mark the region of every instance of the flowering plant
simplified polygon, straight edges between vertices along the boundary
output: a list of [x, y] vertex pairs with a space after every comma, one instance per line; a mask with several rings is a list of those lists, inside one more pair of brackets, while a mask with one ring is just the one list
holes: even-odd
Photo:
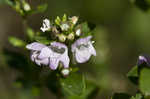
[[[92, 33], [87, 22], [81, 23], [78, 16], [69, 17], [65, 14], [61, 17], [57, 16], [55, 20], [51, 20], [47, 18], [40, 22], [42, 26], [37, 31], [31, 28], [27, 23], [27, 18], [31, 15], [37, 13], [41, 13], [46, 9], [46, 5], [41, 5], [36, 8], [32, 8], [29, 3], [24, 0], [20, 1], [21, 0], [8, 1], [6, 2], [19, 13], [23, 20], [24, 29], [25, 29], [26, 40], [22, 40], [13, 36], [9, 37], [9, 42], [14, 46], [19, 48], [23, 48], [23, 52], [28, 54], [23, 55], [18, 53], [12, 54], [15, 52], [5, 51], [5, 56], [9, 56], [15, 57], [17, 63], [16, 63], [18, 67], [14, 67], [20, 72], [21, 70], [22, 76], [17, 78], [15, 85], [20, 85], [25, 88], [28, 84], [32, 86], [31, 89], [35, 88], [39, 91], [44, 86], [48, 87], [59, 99], [63, 97], [68, 98], [74, 97], [81, 98], [86, 98], [94, 91], [100, 88], [93, 82], [86, 79], [84, 75], [80, 72], [78, 64], [87, 62], [92, 56], [96, 56], [96, 51], [94, 47], [94, 42], [92, 39]], [[87, 90], [87, 81], [91, 88]], [[13, 58], [7, 62], [14, 62]], [[22, 67], [19, 67], [21, 63]], [[27, 77], [28, 74], [31, 77]], [[19, 56], [12, 56], [17, 55]]]
[[[98, 53], [94, 46], [98, 43], [94, 41], [95, 38], [93, 30], [88, 22], [82, 22], [78, 16], [67, 16], [65, 13], [62, 17], [58, 16], [53, 20], [47, 18], [43, 18], [43, 21], [39, 19], [40, 26], [37, 30], [28, 24], [28, 19], [31, 15], [39, 13], [43, 13], [48, 8], [47, 4], [38, 5], [33, 8], [27, 0], [0, 0], [8, 4], [11, 7], [19, 14], [22, 19], [25, 37], [24, 40], [11, 36], [8, 39], [9, 43], [14, 47], [16, 47], [15, 51], [7, 49], [3, 49], [3, 53], [6, 59], [7, 65], [16, 70], [19, 76], [17, 76], [14, 86], [18, 88], [22, 88], [23, 92], [21, 94], [27, 93], [31, 98], [37, 98], [42, 92], [44, 88], [55, 95], [59, 99], [94, 99], [99, 94], [100, 90], [105, 92], [105, 88], [108, 84], [108, 82], [113, 83], [113, 78], [110, 80], [106, 79], [109, 73], [97, 72], [94, 72], [94, 76], [98, 74], [98, 73], [104, 75], [104, 77], [98, 77], [102, 79], [98, 82], [97, 78], [90, 75], [86, 72], [83, 71], [90, 68], [89, 72], [93, 72], [91, 67], [94, 67], [93, 65], [89, 67], [83, 67], [79, 64], [85, 64], [92, 61], [89, 60], [93, 57], [91, 56], [96, 56], [95, 58], [99, 59]], [[110, 99], [150, 99], [150, 82], [149, 78], [150, 74], [150, 56], [146, 55], [140, 55], [138, 58], [137, 64], [131, 69], [127, 75], [128, 79], [137, 87], [135, 95], [130, 95], [126, 93], [115, 93]], [[103, 71], [107, 68], [105, 64], [106, 60], [106, 54], [109, 49], [105, 47], [108, 45], [103, 41], [100, 46], [103, 45], [100, 51], [102, 56], [104, 56], [105, 58], [100, 59], [99, 66], [95, 66], [95, 71], [97, 71], [98, 67], [100, 68], [104, 65], [104, 69], [100, 69]], [[140, 0], [134, 0], [133, 2], [142, 9], [146, 11], [150, 8], [148, 0], [144, 1]], [[102, 39], [105, 38], [104, 35], [100, 35]]]
[[[90, 31], [85, 32], [85, 30], [83, 30], [83, 24], [78, 24], [77, 25], [78, 17], [75, 16], [68, 18], [65, 14], [62, 18], [58, 17], [55, 20], [55, 22], [51, 22], [47, 19], [43, 20], [43, 26], [40, 28], [43, 33], [40, 34], [44, 35], [43, 38], [47, 39], [47, 42], [45, 42], [50, 44], [48, 46], [41, 43], [36, 41], [36, 38], [35, 40], [36, 42], [31, 43], [26, 46], [27, 49], [31, 50], [31, 60], [35, 62], [36, 64], [41, 65], [49, 65], [49, 66], [52, 70], [56, 70], [59, 66], [59, 63], [64, 69], [62, 71], [62, 73], [66, 73], [64, 75], [68, 75], [69, 71], [70, 59], [72, 57], [69, 57], [72, 51], [72, 55], [75, 59], [77, 63], [83, 63], [88, 61], [92, 55], [96, 56], [96, 51], [92, 44], [94, 43], [91, 40], [92, 37]], [[86, 23], [84, 23], [84, 26], [88, 27]], [[65, 72], [67, 73], [63, 72], [64, 70], [68, 72]], [[49, 37], [53, 36], [52, 39]], [[48, 35], [50, 36], [47, 37], [47, 34]]]

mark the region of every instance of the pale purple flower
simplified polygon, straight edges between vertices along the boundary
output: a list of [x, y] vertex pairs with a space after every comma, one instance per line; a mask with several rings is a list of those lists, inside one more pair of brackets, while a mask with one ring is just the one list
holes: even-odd
[[72, 43], [72, 51], [75, 57], [77, 62], [79, 63], [83, 63], [88, 61], [92, 55], [96, 56], [96, 51], [92, 44], [93, 42], [91, 40], [92, 36], [88, 36], [88, 37], [78, 39], [73, 45]]
[[31, 50], [31, 60], [35, 62], [36, 64], [41, 65], [48, 65], [49, 63], [49, 59], [48, 58], [42, 59], [38, 59], [38, 57], [41, 52], [41, 50], [44, 50], [42, 49], [47, 48], [47, 46], [43, 44], [37, 43], [39, 42], [35, 42], [30, 44], [29, 44], [25, 47], [30, 50]]
[[138, 66], [142, 65], [143, 64], [147, 64], [145, 65], [150, 66], [150, 56], [146, 55], [141, 55], [140, 57], [139, 55], [138, 62]]
[[31, 54], [31, 60], [35, 62], [36, 64], [41, 65], [49, 65], [49, 66], [52, 70], [56, 70], [60, 62], [63, 64], [64, 68], [68, 68], [69, 66], [70, 58], [69, 60], [68, 54], [68, 50], [67, 46], [61, 43], [55, 42], [51, 43], [51, 45], [49, 46], [44, 45], [36, 42], [29, 44], [25, 47], [28, 49], [32, 51]]

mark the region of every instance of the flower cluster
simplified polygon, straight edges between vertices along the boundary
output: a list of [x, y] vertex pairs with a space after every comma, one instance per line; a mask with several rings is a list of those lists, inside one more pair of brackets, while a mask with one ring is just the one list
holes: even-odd
[[[31, 50], [31, 60], [37, 64], [40, 65], [49, 65], [49, 66], [52, 70], [56, 70], [58, 67], [60, 63], [62, 65], [65, 70], [62, 72], [65, 72], [67, 75], [68, 71], [66, 69], [69, 68], [70, 61], [69, 54], [68, 56], [69, 51], [72, 52], [73, 55], [76, 60], [77, 63], [84, 63], [88, 61], [92, 55], [96, 56], [96, 52], [94, 47], [93, 46], [92, 36], [90, 35], [82, 35], [85, 34], [82, 30], [82, 28], [81, 24], [77, 24], [78, 20], [78, 17], [75, 16], [68, 18], [65, 14], [62, 18], [58, 17], [55, 20], [55, 22], [50, 22], [50, 20], [48, 19], [43, 20], [43, 26], [40, 28], [42, 32], [53, 33], [56, 38], [51, 42], [48, 45], [37, 42], [37, 41], [27, 45], [26, 48], [30, 50]], [[71, 49], [71, 50], [69, 49], [70, 47]]]

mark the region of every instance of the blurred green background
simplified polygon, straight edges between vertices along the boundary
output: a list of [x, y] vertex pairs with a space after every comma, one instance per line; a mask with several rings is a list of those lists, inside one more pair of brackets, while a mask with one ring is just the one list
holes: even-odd
[[[96, 24], [96, 28], [93, 32], [94, 36], [96, 51], [97, 49], [97, 57], [93, 57], [88, 63], [84, 64], [80, 64], [81, 70], [85, 72], [87, 77], [94, 80], [97, 84], [101, 86], [99, 94], [96, 97], [96, 99], [110, 99], [110, 96], [115, 92], [126, 92], [132, 95], [136, 92], [136, 87], [127, 79], [126, 75], [129, 70], [136, 64], [138, 56], [143, 53], [150, 53], [150, 46], [149, 41], [150, 35], [149, 30], [150, 32], [150, 14], [142, 11], [130, 2], [130, 0], [27, 0], [31, 5], [31, 7], [44, 3], [48, 3], [48, 8], [45, 13], [41, 14], [32, 15], [32, 16], [28, 18], [28, 24], [36, 30], [39, 30], [41, 25], [44, 18], [48, 18], [53, 19], [57, 16], [61, 16], [65, 13], [71, 16], [75, 15], [80, 17], [79, 18], [84, 21], [85, 20], [91, 23]], [[4, 60], [5, 60], [1, 51], [0, 54], [0, 99], [56, 99], [56, 96], [49, 92], [47, 88], [43, 88], [40, 92], [40, 96], [33, 97], [28, 91], [17, 88], [14, 86], [14, 82], [19, 72], [13, 69], [8, 67]], [[24, 39], [22, 19], [12, 8], [6, 5], [1, 4], [0, 7], [0, 50], [4, 47], [14, 50], [20, 51], [20, 50], [11, 46], [8, 42], [7, 38], [11, 35]], [[34, 92], [37, 93], [35, 88]]]

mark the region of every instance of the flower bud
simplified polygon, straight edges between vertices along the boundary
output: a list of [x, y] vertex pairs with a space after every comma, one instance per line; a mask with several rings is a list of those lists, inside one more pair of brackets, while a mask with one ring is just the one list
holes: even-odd
[[68, 76], [70, 72], [69, 69], [62, 69], [62, 71], [61, 72], [63, 76]]
[[31, 9], [30, 5], [28, 3], [24, 3], [23, 6], [24, 10], [26, 11], [30, 11]]
[[43, 21], [43, 25], [40, 29], [44, 32], [49, 31], [51, 28], [49, 19], [44, 19]]
[[62, 26], [60, 26], [62, 30], [63, 31], [67, 31], [68, 30], [70, 26], [66, 23], [62, 24], [60, 25]]
[[69, 40], [73, 40], [74, 38], [74, 33], [70, 33], [67, 37]]
[[78, 21], [78, 17], [76, 16], [72, 16], [74, 17], [70, 18], [72, 23], [75, 25], [77, 22]]
[[58, 35], [59, 39], [61, 42], [65, 42], [66, 40], [66, 36], [62, 34]]
[[21, 6], [19, 1], [15, 1], [15, 6], [14, 7], [17, 12], [21, 12], [22, 10], [21, 11]]
[[79, 36], [81, 35], [81, 29], [77, 29], [75, 33], [78, 37]]
[[55, 18], [55, 23], [58, 25], [60, 25], [61, 20], [59, 16], [57, 16], [56, 20]]
[[52, 28], [52, 32], [56, 33], [60, 33], [59, 32], [56, 27], [57, 26], [53, 26]]

